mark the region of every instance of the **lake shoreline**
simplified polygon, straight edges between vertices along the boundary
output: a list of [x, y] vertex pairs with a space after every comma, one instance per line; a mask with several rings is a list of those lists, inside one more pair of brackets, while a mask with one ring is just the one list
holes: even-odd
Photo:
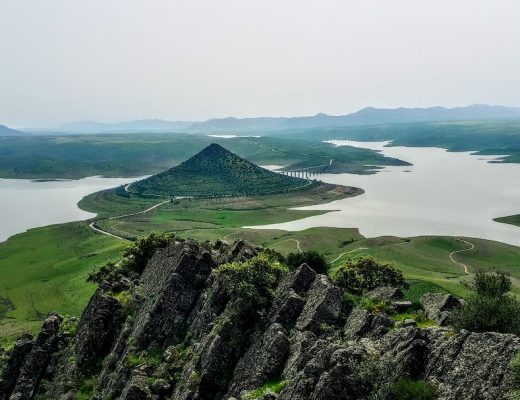
[[489, 163], [497, 157], [477, 155], [472, 152], [449, 152], [442, 148], [389, 146], [389, 142], [363, 142], [332, 140], [327, 142], [337, 145], [358, 146], [381, 152], [383, 155], [407, 161], [414, 165], [410, 167], [387, 166], [375, 175], [326, 174], [319, 176], [324, 182], [365, 188], [366, 193], [358, 198], [336, 201], [327, 205], [299, 208], [303, 210], [328, 210], [326, 214], [287, 223], [246, 227], [254, 229], [280, 229], [290, 231], [297, 231], [314, 227], [358, 228], [363, 236], [373, 238], [387, 235], [399, 237], [424, 236], [422, 235], [480, 238], [520, 246], [520, 229], [513, 225], [501, 224], [493, 220], [504, 215], [514, 215], [520, 212], [520, 189], [517, 184], [517, 178], [520, 174], [520, 165], [509, 163]]

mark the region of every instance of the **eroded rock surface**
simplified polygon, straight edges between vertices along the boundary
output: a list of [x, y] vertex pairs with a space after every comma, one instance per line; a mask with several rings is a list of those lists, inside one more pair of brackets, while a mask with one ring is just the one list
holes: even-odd
[[451, 294], [433, 293], [427, 293], [422, 296], [420, 301], [427, 317], [438, 322], [442, 326], [450, 325], [452, 312], [456, 309], [462, 306], [462, 302], [457, 298]]

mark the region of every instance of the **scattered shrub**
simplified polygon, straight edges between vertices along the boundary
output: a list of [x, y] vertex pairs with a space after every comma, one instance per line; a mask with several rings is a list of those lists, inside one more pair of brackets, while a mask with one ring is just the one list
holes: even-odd
[[381, 264], [371, 257], [360, 257], [349, 260], [335, 272], [333, 279], [334, 283], [344, 288], [348, 291], [354, 294], [361, 294], [365, 291], [373, 289], [379, 286], [407, 287], [408, 285], [404, 278], [403, 273], [391, 264]]
[[510, 277], [506, 273], [500, 272], [477, 272], [471, 282], [465, 283], [465, 286], [476, 293], [477, 295], [491, 297], [500, 297], [510, 292], [512, 285]]
[[70, 336], [74, 336], [76, 332], [79, 321], [80, 320], [76, 317], [65, 317], [60, 325], [60, 331]]
[[14, 337], [7, 337], [5, 338], [0, 338], [0, 373], [1, 373], [3, 369], [5, 364], [9, 358], [15, 345], [15, 341], [16, 341]]
[[259, 388], [251, 391], [247, 393], [243, 396], [244, 400], [255, 400], [262, 399], [264, 395], [270, 391], [276, 394], [280, 393], [288, 384], [290, 381], [284, 380], [282, 381], [274, 381], [266, 383]]
[[160, 248], [164, 248], [174, 241], [175, 237], [172, 233], [165, 232], [160, 234], [152, 233], [148, 236], [139, 238], [129, 247], [123, 252], [123, 268], [140, 274], [144, 269], [156, 250]]
[[82, 381], [82, 382], [79, 388], [74, 397], [74, 400], [90, 400], [93, 396], [95, 394], [95, 390], [97, 378], [97, 376], [92, 376]]
[[126, 356], [125, 362], [127, 366], [133, 368], [137, 367], [141, 365], [146, 365], [157, 366], [161, 363], [162, 359], [162, 351], [159, 347], [155, 347], [136, 354], [130, 354]]
[[364, 297], [347, 292], [345, 292], [344, 297], [345, 301], [350, 304], [357, 307], [362, 308], [375, 313], [382, 313], [391, 314], [395, 313], [394, 309], [389, 301], [382, 300], [372, 299]]
[[506, 333], [520, 334], [520, 304], [512, 295], [508, 293], [511, 288], [511, 280], [507, 274], [499, 272], [478, 272], [472, 282], [465, 285], [474, 292], [468, 296], [465, 305], [453, 313], [454, 326], [457, 330], [466, 329], [471, 331], [480, 332], [492, 331]]
[[130, 277], [138, 277], [142, 272], [157, 249], [162, 248], [173, 242], [175, 236], [171, 233], [152, 233], [147, 236], [139, 238], [123, 252], [123, 258], [120, 263], [116, 264], [112, 262], [108, 262], [97, 271], [88, 275], [87, 281], [99, 284], [106, 280], [115, 279], [120, 274]]
[[269, 257], [265, 254], [261, 254], [241, 263], [235, 262], [223, 265], [216, 270], [217, 277], [222, 280], [224, 290], [227, 295], [232, 298], [241, 298], [252, 303], [255, 307], [262, 307], [267, 305], [271, 300], [274, 294], [274, 289], [279, 281], [287, 271], [286, 267], [278, 261]]
[[391, 317], [396, 321], [403, 321], [407, 319], [412, 319], [416, 322], [419, 327], [424, 327], [435, 326], [439, 324], [437, 322], [428, 318], [423, 310], [414, 310], [416, 311], [407, 312], [394, 315]]
[[127, 290], [125, 290], [117, 293], [109, 292], [106, 294], [117, 300], [120, 305], [121, 305], [124, 315], [132, 315], [134, 312], [136, 307], [136, 303], [134, 298], [131, 292]]
[[286, 259], [286, 262], [290, 270], [294, 270], [304, 263], [305, 263], [314, 270], [317, 274], [327, 274], [328, 269], [329, 265], [323, 255], [315, 251], [305, 251], [298, 253], [289, 253]]
[[392, 389], [392, 393], [395, 399], [396, 400], [431, 400], [435, 398], [437, 394], [437, 388], [432, 384], [423, 380], [412, 380], [408, 378], [402, 378], [395, 382]]

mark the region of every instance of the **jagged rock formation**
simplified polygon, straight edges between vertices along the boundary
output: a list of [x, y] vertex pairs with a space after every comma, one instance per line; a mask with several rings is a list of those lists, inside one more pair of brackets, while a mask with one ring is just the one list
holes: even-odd
[[450, 294], [434, 293], [427, 293], [422, 296], [420, 301], [427, 317], [436, 321], [442, 326], [448, 326], [451, 322], [452, 311], [462, 306], [462, 301]]
[[[59, 328], [63, 318], [55, 314], [50, 315], [36, 339], [26, 335], [18, 340], [0, 377], [0, 399], [102, 399], [149, 400], [272, 399], [287, 400], [382, 399], [389, 383], [400, 377], [428, 380], [438, 386], [440, 400], [503, 399], [511, 386], [508, 367], [510, 361], [520, 348], [520, 338], [506, 334], [462, 332], [456, 335], [444, 327], [419, 328], [413, 324], [403, 324], [396, 329], [388, 316], [354, 308], [344, 300], [342, 291], [325, 276], [316, 273], [305, 264], [285, 276], [278, 284], [268, 304], [260, 308], [242, 298], [230, 295], [215, 269], [224, 262], [243, 261], [255, 256], [261, 250], [241, 240], [230, 246], [222, 242], [209, 245], [187, 240], [177, 242], [156, 252], [138, 279], [130, 280], [124, 277], [101, 285], [83, 312], [73, 336]], [[276, 394], [267, 390], [258, 397], [251, 397], [251, 391], [276, 381], [283, 390]]]

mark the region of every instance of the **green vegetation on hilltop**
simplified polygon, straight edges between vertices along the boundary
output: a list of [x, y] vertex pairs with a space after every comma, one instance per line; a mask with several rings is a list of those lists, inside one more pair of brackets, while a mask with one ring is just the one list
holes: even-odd
[[405, 287], [407, 286], [403, 273], [391, 264], [386, 264], [378, 263], [373, 257], [357, 257], [352, 259], [347, 260], [342, 266], [335, 270], [333, 277], [334, 282], [339, 286], [354, 294], [359, 295], [366, 291], [368, 291], [380, 286]]
[[303, 264], [306, 264], [310, 267], [316, 272], [320, 274], [327, 274], [330, 266], [329, 265], [323, 254], [316, 251], [310, 250], [306, 250], [287, 254], [286, 263], [291, 271], [296, 269]]
[[244, 262], [233, 262], [219, 267], [216, 271], [216, 275], [222, 284], [223, 293], [231, 298], [239, 298], [250, 304], [255, 308], [264, 307], [271, 301], [274, 296], [274, 290], [281, 279], [288, 271], [287, 267], [274, 258], [266, 254], [260, 254]]
[[140, 195], [209, 197], [247, 195], [257, 195], [277, 193], [317, 185], [306, 180], [287, 176], [266, 170], [234, 154], [217, 144], [212, 144], [186, 161], [168, 170], [129, 185], [128, 191]]
[[157, 249], [164, 248], [174, 241], [175, 236], [170, 233], [160, 233], [162, 234], [151, 233], [150, 235], [139, 238], [124, 250], [122, 254], [123, 259], [118, 263], [109, 262], [94, 273], [89, 274], [87, 281], [99, 284], [105, 281], [117, 280], [117, 275], [121, 274], [130, 278], [138, 278]]

